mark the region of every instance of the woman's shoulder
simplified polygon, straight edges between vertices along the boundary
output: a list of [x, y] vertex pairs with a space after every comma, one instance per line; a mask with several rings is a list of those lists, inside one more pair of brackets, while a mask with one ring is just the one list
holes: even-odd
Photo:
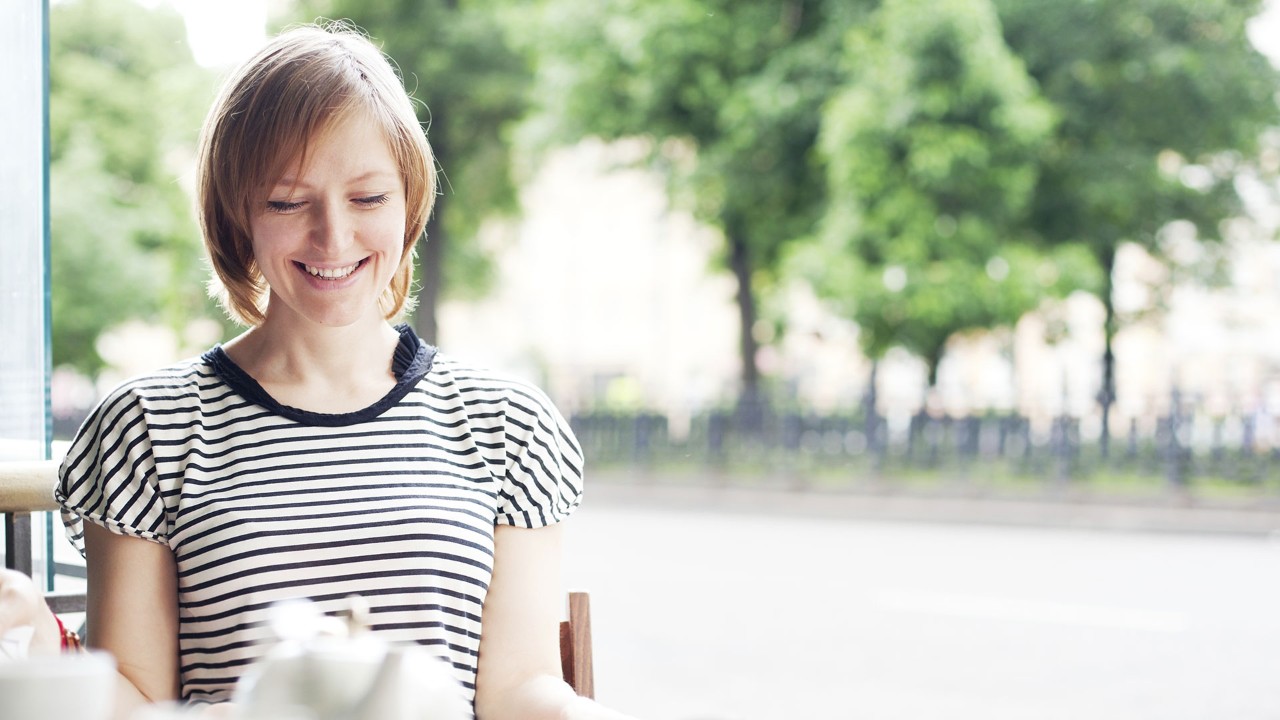
[[104, 395], [101, 404], [136, 403], [169, 399], [194, 398], [200, 387], [211, 382], [218, 382], [217, 374], [210, 365], [206, 355], [190, 357], [156, 369], [134, 375], [120, 382]]
[[462, 394], [475, 395], [508, 394], [545, 396], [545, 393], [538, 384], [515, 373], [498, 370], [479, 364], [474, 364], [464, 359], [458, 358], [444, 352], [437, 352], [429, 376], [434, 376], [434, 381], [441, 384], [446, 384]]
[[490, 391], [513, 388], [542, 392], [538, 384], [516, 373], [495, 369], [488, 365], [472, 363], [472, 361], [448, 354], [448, 352], [437, 351], [431, 369], [431, 374], [438, 375], [439, 379], [452, 384], [462, 391]]
[[133, 376], [115, 385], [97, 401], [81, 424], [73, 439], [68, 455], [68, 463], [74, 457], [81, 457], [100, 444], [118, 443], [122, 438], [132, 441], [147, 435], [149, 424], [161, 415], [171, 422], [181, 422], [183, 418], [199, 414], [201, 407], [203, 386], [207, 386], [212, 373], [205, 361], [197, 357], [180, 361], [167, 366]]

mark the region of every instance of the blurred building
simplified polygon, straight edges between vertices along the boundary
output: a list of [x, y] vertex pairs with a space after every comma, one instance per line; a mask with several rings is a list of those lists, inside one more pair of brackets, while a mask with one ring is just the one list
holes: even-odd
[[486, 227], [484, 240], [492, 249], [500, 264], [493, 294], [479, 302], [446, 302], [439, 311], [443, 350], [478, 362], [510, 371], [546, 385], [559, 403], [574, 410], [605, 402], [615, 406], [656, 409], [677, 416], [687, 408], [704, 407], [732, 394], [739, 368], [735, 351], [738, 335], [732, 276], [716, 270], [713, 258], [719, 241], [717, 234], [669, 207], [664, 186], [651, 172], [626, 167], [641, 150], [633, 145], [589, 142], [552, 154], [522, 194], [524, 216], [517, 224]]
[[[479, 303], [449, 302], [440, 311], [445, 350], [540, 381], [570, 410], [602, 405], [653, 409], [680, 420], [701, 409], [730, 401], [738, 387], [737, 322], [733, 278], [716, 263], [719, 235], [669, 203], [663, 182], [656, 174], [630, 165], [640, 151], [633, 146], [589, 142], [553, 153], [523, 193], [524, 217], [515, 224], [490, 226], [484, 241], [496, 250], [500, 268], [494, 294]], [[1230, 286], [1218, 290], [1187, 283], [1156, 297], [1167, 271], [1137, 247], [1124, 247], [1117, 262], [1117, 309], [1129, 315], [1154, 305], [1164, 307], [1125, 327], [1116, 340], [1118, 397], [1115, 409], [1116, 426], [1166, 410], [1174, 389], [1211, 414], [1280, 413], [1280, 246], [1270, 240], [1275, 229], [1267, 219], [1243, 224], [1230, 234]], [[881, 411], [892, 416], [912, 413], [928, 400], [931, 408], [953, 414], [1016, 410], [1041, 419], [1064, 413], [1085, 419], [1085, 431], [1096, 424], [1096, 398], [1101, 385], [1103, 307], [1096, 299], [1080, 293], [1022, 321], [1014, 330], [956, 338], [940, 367], [936, 396], [925, 399], [923, 363], [905, 353], [893, 352], [880, 364], [878, 390]], [[788, 334], [760, 352], [761, 368], [775, 379], [775, 390], [820, 412], [854, 407], [863, 399], [871, 363], [858, 351], [856, 326], [830, 314], [802, 285], [783, 292]], [[1173, 232], [1169, 242], [1184, 244], [1193, 255], [1197, 244]]]

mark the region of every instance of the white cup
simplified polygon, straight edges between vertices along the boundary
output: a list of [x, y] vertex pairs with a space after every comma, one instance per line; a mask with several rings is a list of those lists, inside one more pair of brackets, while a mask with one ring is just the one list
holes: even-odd
[[107, 720], [111, 717], [116, 689], [115, 661], [109, 654], [97, 650], [52, 656], [29, 657], [23, 660], [0, 663], [0, 717], [4, 720], [56, 720], [64, 718], [79, 720]]

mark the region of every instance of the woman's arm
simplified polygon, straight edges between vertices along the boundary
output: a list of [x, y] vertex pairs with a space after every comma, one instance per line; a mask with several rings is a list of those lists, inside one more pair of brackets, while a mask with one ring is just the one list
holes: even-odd
[[559, 524], [533, 530], [498, 524], [495, 530], [494, 569], [483, 612], [475, 708], [478, 720], [629, 720], [626, 716], [605, 708], [588, 699], [578, 697], [562, 679], [559, 652], [559, 624], [563, 599], [560, 583], [561, 528]]
[[136, 708], [146, 703], [177, 699], [179, 694], [177, 631], [178, 622], [176, 568], [171, 550], [163, 544], [116, 534], [87, 521], [84, 525], [88, 578], [87, 624], [89, 645], [109, 651], [116, 658], [119, 675], [115, 718], [129, 718]]

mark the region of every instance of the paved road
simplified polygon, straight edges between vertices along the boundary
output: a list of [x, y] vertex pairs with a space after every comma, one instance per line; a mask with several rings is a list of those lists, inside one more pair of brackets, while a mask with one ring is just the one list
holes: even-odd
[[598, 697], [645, 720], [937, 719], [1252, 720], [1280, 718], [1280, 540], [1257, 535], [1150, 534], [1000, 526], [891, 523], [812, 516], [664, 508], [602, 497], [583, 507], [570, 526], [565, 582], [592, 592]]

